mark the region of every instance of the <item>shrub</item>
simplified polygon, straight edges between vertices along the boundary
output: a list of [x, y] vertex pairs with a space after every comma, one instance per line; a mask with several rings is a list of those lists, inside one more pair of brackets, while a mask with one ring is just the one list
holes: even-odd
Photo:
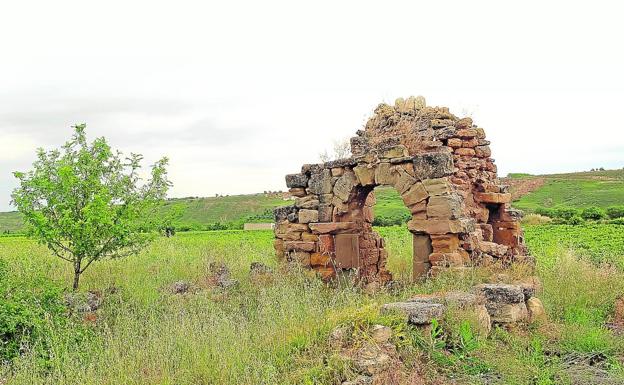
[[614, 219], [620, 218], [624, 218], [624, 206], [611, 206], [606, 209], [606, 213], [609, 218]]
[[574, 217], [580, 215], [580, 211], [574, 208], [564, 207], [563, 208], [559, 208], [555, 210], [555, 217], [560, 218], [565, 220], [569, 220]]
[[47, 359], [49, 346], [46, 339], [51, 324], [65, 321], [65, 308], [62, 298], [62, 289], [57, 285], [47, 279], [35, 278], [28, 282], [21, 279], [15, 279], [10, 276], [6, 263], [0, 259], [0, 362], [10, 361], [20, 355], [27, 352]]
[[522, 223], [526, 225], [531, 225], [548, 224], [552, 222], [552, 218], [543, 215], [537, 214], [528, 214], [522, 219]]
[[582, 210], [581, 216], [585, 219], [588, 220], [598, 220], [602, 219], [606, 216], [605, 211], [597, 207], [589, 207]]
[[584, 220], [581, 216], [575, 215], [566, 221], [567, 224], [576, 226], [584, 224], [585, 221]]

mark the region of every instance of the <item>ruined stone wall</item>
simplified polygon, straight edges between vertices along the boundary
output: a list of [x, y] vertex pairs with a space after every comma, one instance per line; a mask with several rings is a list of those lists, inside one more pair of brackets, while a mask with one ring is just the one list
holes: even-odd
[[511, 196], [505, 186], [499, 185], [494, 162], [484, 130], [474, 125], [470, 118], [459, 119], [442, 107], [427, 107], [423, 97], [398, 99], [394, 106], [380, 104], [364, 128], [351, 141], [352, 157], [319, 164], [304, 165], [300, 173], [286, 175], [286, 183], [295, 199], [294, 205], [275, 209], [275, 247], [279, 257], [317, 270], [326, 280], [345, 270], [355, 271], [361, 280], [384, 282], [391, 280], [391, 275], [386, 268], [387, 252], [382, 238], [372, 230], [374, 197], [373, 189], [380, 185], [394, 186], [413, 216], [406, 226], [413, 234], [414, 274], [416, 278], [448, 268], [461, 268], [473, 264], [488, 264], [497, 261], [508, 262], [525, 259], [525, 249], [519, 222], [519, 213], [510, 207]]

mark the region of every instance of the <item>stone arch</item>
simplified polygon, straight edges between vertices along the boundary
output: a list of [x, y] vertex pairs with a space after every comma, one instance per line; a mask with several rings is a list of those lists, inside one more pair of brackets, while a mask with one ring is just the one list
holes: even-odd
[[391, 185], [398, 191], [412, 216], [407, 226], [414, 238], [414, 277], [426, 276], [447, 268], [460, 269], [472, 264], [524, 259], [524, 248], [518, 213], [509, 206], [510, 195], [504, 186], [499, 185], [494, 164], [484, 130], [474, 125], [470, 118], [459, 119], [450, 113], [447, 108], [425, 106], [424, 99], [411, 97], [406, 100], [400, 99], [392, 106], [380, 104], [363, 129], [351, 141], [352, 157], [319, 164], [304, 165], [300, 173], [286, 175], [286, 183], [295, 199], [294, 205], [275, 209], [275, 247], [279, 257], [296, 261], [317, 271], [327, 280], [343, 270], [355, 270], [362, 281], [388, 282], [392, 277], [386, 266], [387, 254], [383, 240], [372, 228], [373, 189], [380, 185]]

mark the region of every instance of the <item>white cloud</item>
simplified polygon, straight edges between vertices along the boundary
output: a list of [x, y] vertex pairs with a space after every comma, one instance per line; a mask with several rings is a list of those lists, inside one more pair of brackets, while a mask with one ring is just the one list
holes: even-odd
[[318, 161], [318, 154], [336, 139], [352, 136], [378, 103], [413, 94], [423, 94], [432, 105], [448, 105], [458, 116], [467, 111], [488, 132], [500, 172], [523, 171], [536, 173], [623, 166], [624, 134], [618, 114], [624, 94], [624, 51], [618, 48], [624, 27], [619, 20], [623, 7], [615, 2], [578, 3], [526, 1], [520, 4], [454, 1], [420, 2], [319, 1], [313, 2], [273, 1], [234, 1], [222, 2], [113, 0], [98, 4], [78, 1], [14, 1], [4, 5], [0, 18], [0, 42], [3, 48], [0, 64], [0, 172], [0, 210], [6, 209], [12, 182], [9, 171], [29, 167], [37, 144], [56, 148], [70, 136], [70, 124], [87, 121], [89, 136], [105, 135], [116, 148], [143, 153], [150, 162], [163, 155], [170, 156], [175, 195], [204, 195], [284, 189], [284, 173], [297, 171], [302, 163]]

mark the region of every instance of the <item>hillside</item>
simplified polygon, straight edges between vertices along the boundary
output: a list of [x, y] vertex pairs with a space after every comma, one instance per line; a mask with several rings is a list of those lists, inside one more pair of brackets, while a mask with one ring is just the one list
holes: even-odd
[[619, 206], [624, 205], [624, 170], [606, 170], [598, 171], [543, 175], [511, 174], [506, 179], [515, 198], [513, 203], [514, 207], [531, 212], [541, 207], [548, 208], [584, 208], [592, 206], [604, 208], [611, 206]]
[[[624, 170], [599, 171], [544, 175], [511, 174], [504, 181], [509, 184], [514, 195], [514, 206], [531, 213], [540, 207], [553, 208], [570, 207], [574, 208], [619, 206], [624, 205]], [[244, 222], [271, 222], [273, 208], [291, 203], [277, 194], [252, 194], [198, 198], [182, 198], [169, 200], [161, 211], [162, 215], [177, 213], [175, 223], [180, 230], [193, 230], [241, 228]], [[377, 201], [375, 208], [376, 225], [388, 225], [401, 223], [409, 218], [409, 214], [395, 190], [389, 187], [379, 187], [375, 189]], [[0, 233], [20, 231], [23, 226], [19, 213], [15, 212], [0, 213]]]

